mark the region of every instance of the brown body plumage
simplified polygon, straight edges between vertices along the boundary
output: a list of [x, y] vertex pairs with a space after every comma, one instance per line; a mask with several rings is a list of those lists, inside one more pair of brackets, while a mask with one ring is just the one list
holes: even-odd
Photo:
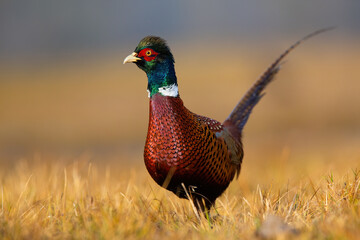
[[201, 116], [195, 114], [186, 109], [182, 101], [179, 97], [171, 97], [155, 94], [150, 101], [150, 114], [148, 131], [144, 154], [145, 164], [150, 174], [157, 183], [183, 198], [187, 197], [185, 190], [191, 195], [197, 200], [205, 201], [207, 207], [214, 203], [215, 199], [222, 194], [237, 173], [239, 173], [243, 154], [240, 139], [236, 141], [224, 127], [217, 121]]

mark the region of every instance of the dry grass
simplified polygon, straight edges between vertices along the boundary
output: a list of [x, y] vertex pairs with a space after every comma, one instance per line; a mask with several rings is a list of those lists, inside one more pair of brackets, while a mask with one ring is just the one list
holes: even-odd
[[[350, 170], [341, 175], [330, 172], [321, 174], [318, 170], [312, 172], [313, 177], [305, 177], [300, 175], [295, 166], [288, 170], [293, 177], [281, 183], [265, 177], [267, 171], [277, 172], [280, 164], [274, 164], [258, 170], [256, 177], [243, 177], [232, 183], [229, 189], [217, 202], [210, 221], [204, 217], [198, 218], [188, 201], [179, 199], [154, 184], [143, 167], [125, 167], [112, 163], [105, 167], [101, 164], [92, 164], [88, 155], [80, 156], [69, 161], [69, 164], [59, 163], [61, 159], [47, 159], [39, 154], [31, 159], [24, 159], [6, 170], [2, 166], [0, 197], [0, 235], [2, 239], [26, 238], [30, 239], [39, 238], [64, 239], [71, 238], [94, 239], [157, 239], [161, 238], [184, 239], [224, 239], [253, 238], [259, 235], [282, 238], [295, 237], [301, 239], [356, 239], [360, 232], [360, 170]], [[275, 226], [272, 231], [264, 230], [263, 221], [274, 214], [282, 221], [271, 223]], [[251, 167], [245, 171], [252, 171]], [[252, 181], [257, 178], [258, 182]]]

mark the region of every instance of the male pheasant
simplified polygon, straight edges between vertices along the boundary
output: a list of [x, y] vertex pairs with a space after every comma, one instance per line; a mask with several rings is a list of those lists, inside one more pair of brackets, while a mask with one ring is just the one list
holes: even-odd
[[210, 118], [198, 115], [188, 110], [179, 96], [177, 80], [174, 67], [174, 58], [168, 46], [162, 38], [154, 36], [148, 36], [142, 39], [133, 53], [125, 58], [124, 63], [133, 62], [146, 73], [148, 80], [148, 95], [150, 99], [150, 105], [149, 122], [144, 154], [145, 165], [152, 178], [161, 186], [175, 193], [178, 197], [192, 199], [199, 210], [209, 210], [214, 204], [216, 199], [223, 193], [235, 176], [239, 175], [243, 158], [242, 131], [253, 108], [263, 96], [263, 90], [274, 78], [280, 67], [280, 63], [288, 53], [303, 41], [329, 29], [322, 29], [308, 35], [294, 44], [278, 57], [248, 91], [225, 121], [221, 123]]

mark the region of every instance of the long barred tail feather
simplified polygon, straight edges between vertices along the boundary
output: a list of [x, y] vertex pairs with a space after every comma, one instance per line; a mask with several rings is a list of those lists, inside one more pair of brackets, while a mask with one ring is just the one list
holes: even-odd
[[303, 38], [296, 42], [283, 52], [270, 66], [246, 93], [240, 101], [233, 110], [224, 123], [229, 123], [235, 126], [240, 133], [245, 125], [248, 119], [253, 108], [257, 104], [264, 94], [263, 91], [266, 86], [274, 79], [274, 77], [278, 72], [280, 70], [281, 62], [290, 52], [304, 41], [321, 33], [334, 29], [334, 27], [331, 27], [318, 30], [309, 34]]

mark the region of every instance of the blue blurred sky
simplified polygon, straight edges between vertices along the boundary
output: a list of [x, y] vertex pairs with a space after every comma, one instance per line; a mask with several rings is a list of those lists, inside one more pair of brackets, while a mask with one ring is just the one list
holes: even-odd
[[12, 0], [2, 0], [0, 4], [0, 58], [4, 60], [16, 58], [53, 55], [77, 51], [93, 51], [135, 47], [136, 43], [144, 36], [150, 34], [159, 35], [173, 42], [186, 40], [199, 41], [209, 38], [216, 39], [238, 37], [245, 41], [251, 41], [275, 35], [281, 37], [287, 34], [297, 33], [301, 36], [315, 29], [335, 25], [351, 34], [360, 34], [360, 0], [320, 0], [308, 1], [286, 0], [222, 1], [207, 0], [159, 1], [127, 1], [111, 0], [105, 1], [83, 0], [66, 1], [44, 0], [30, 0], [26, 1]]

